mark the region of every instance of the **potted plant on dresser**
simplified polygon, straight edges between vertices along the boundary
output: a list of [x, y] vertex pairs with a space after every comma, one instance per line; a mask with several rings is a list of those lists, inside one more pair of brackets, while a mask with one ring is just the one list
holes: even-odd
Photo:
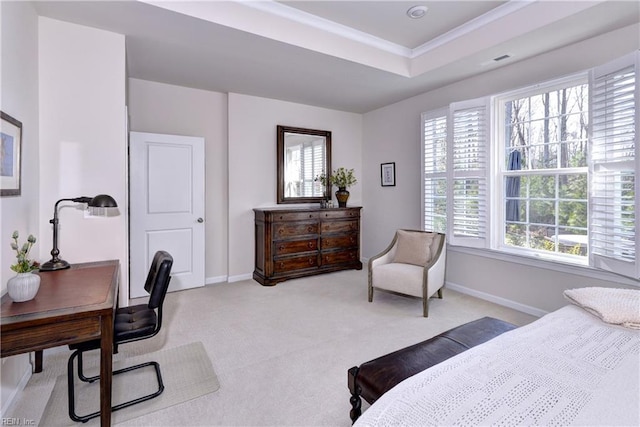
[[339, 190], [335, 193], [338, 201], [339, 207], [345, 207], [350, 194], [347, 188], [351, 187], [357, 183], [354, 173], [354, 169], [347, 169], [343, 167], [340, 167], [331, 174], [329, 178], [331, 184], [337, 186]]
[[7, 290], [9, 295], [14, 302], [23, 302], [31, 300], [35, 297], [39, 289], [40, 283], [40, 276], [33, 273], [40, 265], [36, 262], [29, 259], [29, 254], [31, 249], [37, 240], [33, 235], [29, 235], [26, 242], [21, 247], [18, 242], [19, 235], [18, 231], [14, 231], [12, 238], [11, 247], [16, 253], [17, 262], [9, 267], [18, 274], [11, 278], [7, 281]]

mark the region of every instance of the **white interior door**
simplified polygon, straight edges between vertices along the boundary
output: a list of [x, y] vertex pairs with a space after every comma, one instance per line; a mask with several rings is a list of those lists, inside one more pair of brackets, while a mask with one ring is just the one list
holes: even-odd
[[143, 286], [155, 251], [165, 250], [173, 256], [174, 260], [169, 291], [173, 291], [204, 286], [205, 276], [204, 261], [205, 257], [204, 190], [204, 138], [134, 132], [130, 132], [129, 144], [130, 170], [130, 298], [148, 296]]

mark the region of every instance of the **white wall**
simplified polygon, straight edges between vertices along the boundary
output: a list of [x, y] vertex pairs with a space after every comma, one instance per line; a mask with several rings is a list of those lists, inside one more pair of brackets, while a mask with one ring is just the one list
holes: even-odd
[[188, 88], [136, 79], [129, 79], [128, 103], [130, 120], [129, 125], [131, 131], [205, 137], [205, 172], [206, 176], [205, 191], [205, 240], [206, 248], [205, 269], [206, 283], [213, 283], [226, 280], [228, 259], [227, 254], [227, 214], [228, 210], [227, 147], [227, 95], [222, 93]]
[[[621, 56], [640, 47], [640, 26], [634, 25], [533, 58], [512, 64], [368, 113], [364, 115], [363, 176], [365, 181], [363, 198], [366, 202], [367, 213], [363, 218], [363, 256], [369, 258], [385, 248], [397, 227], [421, 228], [420, 208], [420, 113], [447, 106], [452, 102], [484, 96], [581, 71]], [[563, 289], [596, 284], [603, 286], [614, 285], [606, 280], [585, 280], [584, 276], [548, 270], [542, 261], [539, 268], [462, 253], [452, 253], [448, 259], [447, 281], [471, 290], [545, 311], [555, 310], [564, 304], [561, 295]], [[378, 180], [380, 163], [396, 161], [397, 187], [380, 187]], [[609, 275], [610, 280], [615, 281], [617, 277]]]
[[[287, 102], [232, 93], [229, 96], [228, 124], [229, 136], [229, 246], [229, 280], [233, 281], [251, 277], [254, 267], [254, 221], [253, 208], [271, 206], [276, 206], [276, 126], [281, 125], [324, 130], [332, 131], [332, 169], [340, 167], [354, 168], [356, 177], [361, 181], [349, 190], [351, 194], [348, 204], [354, 206], [362, 206], [362, 115]], [[363, 209], [363, 216], [367, 215], [368, 209]]]
[[126, 305], [128, 289], [127, 218], [128, 214], [125, 97], [125, 43], [124, 36], [96, 29], [40, 17], [39, 24], [40, 159], [40, 178], [39, 235], [43, 243], [40, 247], [40, 256], [45, 261], [50, 258], [52, 228], [48, 221], [52, 218], [54, 204], [58, 199], [82, 196], [93, 196], [104, 193], [113, 196], [119, 207], [120, 215], [107, 218], [83, 218], [83, 211], [74, 207], [79, 205], [69, 204], [59, 210], [59, 239], [60, 257], [71, 263], [75, 263], [107, 259], [119, 259], [121, 264], [120, 303]]
[[[38, 20], [32, 4], [24, 2], [0, 2], [0, 36], [1, 40], [0, 109], [23, 123], [21, 196], [0, 197], [0, 282], [3, 295], [6, 291], [6, 283], [15, 273], [10, 270], [10, 265], [16, 262], [15, 252], [11, 250], [9, 245], [13, 231], [18, 230], [21, 236], [20, 243], [24, 242], [28, 234], [33, 234], [38, 240], [34, 249], [34, 258], [38, 258], [38, 247], [43, 247], [43, 240], [38, 228], [39, 161], [38, 92]], [[27, 354], [2, 359], [0, 371], [0, 395], [1, 415], [3, 418], [13, 398], [30, 377], [31, 366]]]

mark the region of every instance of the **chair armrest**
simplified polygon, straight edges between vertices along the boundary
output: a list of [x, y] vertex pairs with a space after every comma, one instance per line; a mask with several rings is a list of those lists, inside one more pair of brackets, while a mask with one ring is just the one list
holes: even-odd
[[428, 293], [431, 294], [443, 286], [445, 277], [446, 261], [446, 242], [444, 236], [441, 241], [438, 253], [424, 268], [424, 280], [428, 287]]
[[382, 252], [370, 258], [368, 265], [370, 271], [375, 267], [381, 265], [387, 264], [392, 262], [395, 256], [397, 239], [397, 233], [393, 239], [390, 245]]

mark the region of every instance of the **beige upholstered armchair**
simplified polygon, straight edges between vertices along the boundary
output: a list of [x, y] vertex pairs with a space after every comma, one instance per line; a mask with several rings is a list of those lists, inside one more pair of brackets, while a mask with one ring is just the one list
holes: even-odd
[[397, 230], [393, 240], [387, 250], [369, 259], [368, 284], [368, 294], [369, 302], [373, 302], [373, 293], [375, 289], [422, 298], [423, 302], [423, 316], [428, 318], [428, 300], [436, 291], [441, 299], [444, 284], [446, 256], [445, 234], [413, 230]]

